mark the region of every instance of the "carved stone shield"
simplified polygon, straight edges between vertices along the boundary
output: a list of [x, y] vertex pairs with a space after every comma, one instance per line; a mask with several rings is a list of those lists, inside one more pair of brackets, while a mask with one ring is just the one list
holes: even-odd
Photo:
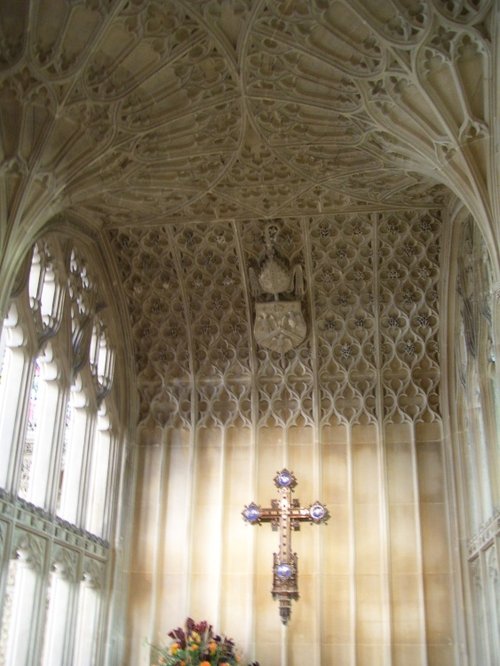
[[298, 346], [305, 338], [307, 331], [306, 324], [302, 313], [300, 301], [274, 301], [263, 303], [256, 303], [256, 316], [254, 328], [255, 341], [261, 346], [282, 353]]

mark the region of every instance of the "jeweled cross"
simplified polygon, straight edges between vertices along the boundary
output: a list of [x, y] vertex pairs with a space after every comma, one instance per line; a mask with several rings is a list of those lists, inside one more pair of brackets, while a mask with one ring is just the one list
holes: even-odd
[[323, 504], [316, 502], [307, 508], [301, 507], [298, 499], [293, 499], [292, 494], [297, 483], [294, 473], [284, 469], [274, 477], [274, 483], [278, 489], [279, 499], [271, 501], [271, 508], [262, 508], [253, 502], [245, 506], [242, 514], [245, 520], [252, 524], [271, 523], [272, 529], [279, 532], [279, 552], [273, 554], [273, 582], [272, 595], [274, 599], [278, 599], [281, 619], [286, 625], [291, 614], [291, 601], [299, 599], [298, 586], [298, 559], [296, 553], [292, 553], [291, 546], [291, 530], [300, 530], [300, 522], [308, 521], [313, 524], [326, 523], [329, 517], [329, 512]]

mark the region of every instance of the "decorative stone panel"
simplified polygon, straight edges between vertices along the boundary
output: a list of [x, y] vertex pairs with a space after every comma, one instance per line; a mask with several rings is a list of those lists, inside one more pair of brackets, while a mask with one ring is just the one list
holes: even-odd
[[[290, 268], [298, 267], [304, 283], [300, 306], [307, 332], [304, 341], [284, 353], [261, 346], [254, 333], [257, 298], [253, 284], [265, 262], [268, 221], [194, 223], [137, 232], [122, 230], [111, 235], [129, 299], [137, 354], [141, 362], [139, 385], [142, 397], [142, 419], [150, 414], [157, 423], [173, 425], [250, 425], [255, 414], [260, 425], [312, 425], [318, 416], [323, 424], [371, 424], [381, 417], [390, 422], [439, 420], [439, 355], [438, 342], [439, 308], [438, 297], [441, 221], [437, 211], [396, 213], [325, 215], [319, 218], [278, 218], [272, 222], [277, 230], [275, 249]], [[271, 303], [276, 295], [260, 294]]]

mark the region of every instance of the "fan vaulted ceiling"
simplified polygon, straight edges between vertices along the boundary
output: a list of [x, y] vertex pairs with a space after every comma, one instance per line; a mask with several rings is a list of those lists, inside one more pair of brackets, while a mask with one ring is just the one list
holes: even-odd
[[[18, 0], [0, 6], [0, 122], [3, 180], [0, 202], [3, 222], [2, 251], [28, 228], [36, 232], [56, 213], [91, 228], [116, 257], [129, 307], [144, 418], [149, 411], [160, 422], [234, 422], [331, 418], [369, 422], [382, 412], [434, 419], [439, 372], [437, 349], [440, 213], [454, 191], [480, 216], [490, 204], [483, 196], [489, 172], [490, 102], [481, 82], [491, 66], [490, 37], [495, 2], [484, 0]], [[278, 221], [277, 249], [291, 266], [302, 266], [305, 288], [301, 305], [308, 332], [305, 342], [285, 355], [261, 349], [254, 339], [255, 298], [249, 287], [249, 270], [261, 266], [266, 222]]]

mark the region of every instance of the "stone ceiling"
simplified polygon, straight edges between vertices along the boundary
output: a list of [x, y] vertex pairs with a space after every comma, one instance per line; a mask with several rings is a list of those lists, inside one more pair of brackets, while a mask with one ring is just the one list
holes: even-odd
[[[437, 349], [440, 212], [454, 192], [475, 212], [489, 212], [484, 196], [490, 167], [491, 107], [484, 81], [490, 74], [494, 0], [66, 0], [19, 0], [0, 5], [0, 122], [2, 185], [0, 196], [2, 254], [29, 231], [36, 234], [55, 213], [92, 228], [113, 251], [121, 271], [133, 330], [143, 418], [149, 411], [160, 422], [280, 420], [331, 419], [368, 422], [383, 414], [390, 418], [435, 418], [439, 366]], [[276, 250], [289, 271], [300, 265], [305, 290], [299, 299], [307, 330], [306, 340], [286, 354], [259, 348], [252, 331], [258, 298], [251, 288], [251, 276], [264, 266], [266, 223], [277, 220]]]

